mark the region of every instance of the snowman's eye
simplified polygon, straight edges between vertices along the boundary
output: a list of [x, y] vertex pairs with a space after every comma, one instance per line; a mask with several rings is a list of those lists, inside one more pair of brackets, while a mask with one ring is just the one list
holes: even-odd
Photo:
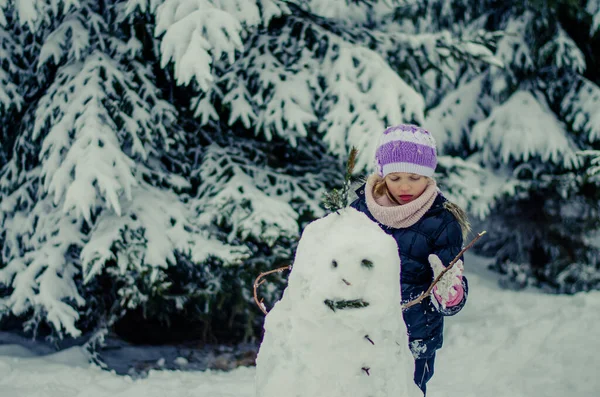
[[337, 268], [338, 266], [338, 264], [336, 260], [333, 260], [332, 262], [332, 266], [333, 268]]
[[363, 259], [361, 262], [361, 265], [366, 268], [369, 269], [373, 268], [373, 262], [367, 259]]

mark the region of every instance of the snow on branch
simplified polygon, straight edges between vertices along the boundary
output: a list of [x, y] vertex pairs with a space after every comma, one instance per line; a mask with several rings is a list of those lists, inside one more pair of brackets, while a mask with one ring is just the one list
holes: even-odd
[[[211, 84], [209, 91], [195, 100], [196, 112], [204, 124], [220, 118], [213, 105], [216, 100], [227, 106], [228, 124], [240, 123], [271, 140], [275, 136], [281, 137], [295, 146], [301, 138], [305, 138], [314, 125], [324, 136], [332, 153], [345, 154], [351, 146], [372, 147], [372, 131], [385, 128], [388, 124], [412, 121], [422, 122], [425, 99], [407, 84], [379, 53], [367, 48], [366, 43], [347, 42], [332, 30], [318, 24], [324, 22], [312, 15], [296, 16], [288, 18], [280, 29], [269, 34], [262, 32], [249, 38], [245, 52], [229, 67], [219, 64], [223, 74]], [[370, 165], [368, 158], [372, 153], [367, 149], [357, 163], [358, 168], [364, 169]]]
[[246, 248], [226, 245], [204, 234], [193, 222], [194, 218], [189, 208], [174, 193], [148, 185], [142, 185], [133, 190], [133, 199], [123, 205], [124, 215], [120, 216], [105, 211], [99, 216], [95, 227], [90, 234], [89, 239], [81, 253], [82, 268], [84, 269], [84, 281], [87, 282], [100, 273], [109, 261], [114, 260], [121, 274], [136, 263], [118, 250], [117, 242], [121, 241], [126, 246], [122, 236], [125, 231], [140, 231], [140, 236], [143, 240], [143, 244], [139, 266], [165, 268], [176, 263], [175, 252], [189, 253], [192, 261], [199, 264], [211, 256], [216, 257], [229, 264], [238, 263], [248, 255]]
[[591, 38], [600, 28], [600, 0], [588, 0], [586, 6], [586, 10], [592, 17], [592, 25], [589, 33]]
[[408, 33], [404, 30], [400, 30], [399, 25], [394, 22], [384, 27], [382, 31], [374, 31], [373, 36], [377, 39], [373, 44], [374, 50], [380, 54], [392, 65], [400, 65], [403, 74], [409, 73], [414, 79], [419, 80], [424, 70], [434, 70], [450, 81], [455, 82], [458, 67], [462, 64], [467, 64], [478, 70], [487, 65], [501, 67], [505, 64], [492, 50], [502, 36], [502, 32], [490, 32], [479, 30], [464, 32], [460, 37], [447, 30], [437, 32], [417, 33]]
[[[106, 98], [115, 97], [115, 85], [127, 88], [126, 77], [115, 62], [101, 53], [97, 52], [86, 59], [85, 63], [67, 66], [61, 69], [51, 87], [41, 99], [36, 112], [36, 119], [33, 131], [33, 140], [44, 135], [41, 155], [43, 167], [44, 190], [54, 195], [54, 202], [59, 203], [65, 197], [64, 210], [75, 208], [87, 221], [91, 223], [91, 212], [97, 204], [97, 193], [101, 194], [107, 203], [117, 214], [121, 213], [119, 198], [123, 195], [131, 200], [131, 190], [137, 183], [133, 174], [135, 166], [134, 160], [122, 151], [117, 121], [105, 104]], [[144, 159], [147, 155], [145, 145], [133, 128], [124, 128], [130, 132], [128, 139], [132, 156], [140, 155]]]
[[459, 85], [456, 89], [446, 94], [438, 105], [429, 111], [424, 122], [423, 126], [430, 131], [435, 138], [439, 149], [460, 147], [464, 138], [469, 132], [472, 124], [485, 118], [485, 114], [482, 107], [479, 103], [485, 74], [481, 74], [470, 81]]
[[596, 182], [600, 181], [600, 150], [583, 150], [577, 153], [579, 156], [590, 158], [590, 167], [586, 170], [587, 174], [591, 176]]
[[567, 167], [571, 167], [579, 163], [576, 154], [577, 149], [565, 132], [565, 127], [549, 109], [543, 104], [530, 92], [521, 90], [516, 92], [505, 102], [499, 106], [495, 107], [489, 117], [475, 124], [472, 129], [471, 140], [471, 145], [482, 150], [483, 160], [489, 163], [501, 162], [506, 163], [511, 159], [519, 161], [527, 161], [531, 158], [538, 157], [544, 161], [548, 161]]
[[213, 80], [212, 66], [214, 61], [220, 60], [225, 55], [231, 65], [235, 60], [236, 54], [243, 51], [243, 41], [249, 30], [261, 24], [266, 25], [272, 17], [282, 14], [284, 10], [271, 0], [249, 1], [195, 0], [166, 0], [156, 10], [157, 25], [155, 35], [159, 36], [163, 35], [161, 45], [161, 65], [164, 69], [171, 60], [175, 66], [175, 74], [178, 84], [187, 85], [194, 79], [202, 91], [208, 91]]
[[[506, 67], [505, 69], [493, 69], [493, 73], [502, 74], [507, 72], [512, 73], [512, 71], [532, 71], [535, 67], [534, 56], [531, 51], [529, 44], [525, 41], [525, 32], [528, 31], [531, 21], [534, 20], [534, 15], [530, 12], [525, 12], [524, 14], [515, 18], [510, 18], [506, 25], [504, 35], [498, 42], [496, 51], [496, 55]], [[498, 92], [505, 88], [503, 87], [496, 87], [493, 91]]]
[[[80, 332], [75, 325], [79, 315], [75, 307], [84, 305], [85, 301], [79, 294], [73, 278], [79, 271], [77, 264], [70, 259], [69, 250], [83, 246], [85, 238], [81, 232], [82, 220], [69, 214], [64, 214], [48, 197], [37, 199], [34, 203], [31, 199], [31, 191], [36, 189], [34, 182], [39, 171], [30, 173], [29, 177], [33, 184], [27, 183], [21, 186], [9, 196], [7, 202], [3, 203], [0, 214], [5, 225], [6, 234], [4, 242], [3, 261], [8, 265], [0, 270], [0, 283], [13, 289], [12, 293], [4, 302], [15, 315], [24, 314], [31, 310], [42, 313], [60, 335], [64, 331], [73, 336], [79, 336]], [[29, 211], [23, 211], [25, 202], [30, 207]]]
[[571, 86], [561, 103], [561, 111], [565, 114], [565, 118], [575, 131], [581, 131], [586, 132], [589, 142], [595, 142], [600, 140], [600, 112], [597, 111], [600, 109], [600, 87], [582, 76], [578, 76], [576, 83]]
[[494, 33], [486, 32], [482, 32], [480, 37], [476, 36], [472, 37], [463, 37], [455, 38], [448, 32], [443, 32], [439, 37], [436, 43], [437, 52], [442, 56], [446, 58], [450, 57], [471, 63], [478, 62], [482, 64], [486, 64], [498, 67], [503, 67], [504, 63], [484, 44], [487, 42], [494, 42], [502, 36], [501, 32]]
[[[257, 34], [248, 39], [252, 43], [232, 66], [225, 69], [221, 77], [211, 85], [209, 91], [194, 100], [195, 115], [200, 118], [203, 126], [211, 120], [228, 117], [228, 126], [240, 122], [246, 129], [254, 129], [257, 135], [262, 134], [268, 141], [278, 136], [286, 140], [295, 147], [300, 139], [307, 137], [309, 127], [318, 121], [314, 106], [319, 64], [312, 53], [306, 49], [301, 49], [296, 41], [289, 42], [290, 27], [284, 27], [285, 34]], [[219, 98], [228, 111], [219, 115], [214, 107], [215, 98]]]
[[31, 30], [35, 30], [37, 24], [40, 11], [40, 8], [43, 8], [45, 1], [41, 0], [20, 1], [0, 0], [0, 24], [4, 27], [7, 23], [7, 19], [4, 10], [10, 7], [11, 9], [11, 13], [15, 13], [17, 19], [21, 25], [28, 25]]
[[481, 167], [475, 159], [464, 160], [458, 157], [444, 156], [438, 156], [438, 166], [436, 170], [436, 179], [445, 196], [451, 201], [480, 219], [484, 219], [493, 208], [498, 198], [504, 195], [514, 195], [519, 182], [509, 171], [504, 173]]
[[6, 14], [4, 12], [7, 8], [11, 8], [11, 14], [14, 13], [14, 19], [22, 26], [26, 26], [33, 32], [37, 30], [45, 22], [47, 22], [49, 17], [53, 17], [57, 15], [64, 15], [76, 8], [80, 7], [80, 1], [76, 0], [0, 0], [0, 26], [5, 26], [7, 22]]
[[124, 11], [125, 15], [130, 15], [134, 13], [138, 10], [143, 13], [148, 12], [155, 13], [157, 8], [166, 0], [127, 0], [126, 10]]
[[351, 21], [355, 23], [365, 24], [374, 19], [374, 14], [380, 15], [384, 15], [393, 11], [393, 5], [397, 5], [398, 0], [383, 0], [379, 1], [365, 0], [356, 0], [352, 1], [344, 0], [329, 0], [325, 1], [319, 0], [309, 0], [305, 2], [310, 12], [316, 15], [335, 20], [344, 21]]
[[[295, 10], [302, 13], [287, 18], [281, 28], [270, 33], [258, 32], [248, 38], [245, 51], [230, 65], [214, 61], [221, 73], [194, 102], [196, 114], [204, 125], [225, 116], [229, 125], [240, 123], [247, 129], [254, 128], [256, 134], [262, 134], [268, 141], [279, 135], [294, 146], [316, 126], [333, 154], [345, 155], [352, 146], [363, 148], [357, 160], [357, 169], [364, 170], [370, 167], [374, 148], [373, 131], [382, 130], [388, 125], [405, 122], [423, 123], [425, 99], [401, 77], [390, 55], [395, 52], [407, 62], [425, 63], [428, 56], [452, 58], [457, 54], [449, 54], [448, 47], [462, 52], [462, 58], [482, 59], [491, 54], [481, 38], [473, 36], [468, 43], [453, 38], [448, 33], [411, 35], [391, 32], [371, 32], [333, 22], [333, 27], [321, 18], [303, 10]], [[214, 103], [225, 105], [228, 112], [218, 113]], [[369, 43], [375, 36], [376, 42]], [[374, 49], [367, 48], [372, 44]]]
[[[314, 180], [315, 176], [308, 174], [300, 178], [285, 175], [262, 167], [247, 160], [238, 148], [231, 146], [226, 149], [213, 144], [207, 150], [199, 169], [194, 173], [202, 182], [198, 189], [199, 193], [193, 206], [199, 215], [199, 224], [207, 226], [214, 223], [227, 225], [230, 229], [228, 240], [232, 241], [237, 238], [245, 240], [251, 237], [273, 244], [280, 236], [296, 236], [298, 232], [298, 221], [300, 208], [307, 208], [319, 215], [324, 211], [318, 206], [318, 198], [323, 190]], [[292, 202], [301, 203], [299, 208], [293, 208]]]
[[555, 36], [540, 48], [539, 53], [542, 58], [551, 59], [551, 62], [546, 62], [546, 64], [552, 64], [561, 69], [569, 69], [576, 73], [583, 73], [586, 68], [585, 56], [574, 41], [563, 28], [559, 24]]
[[332, 152], [340, 156], [345, 155], [352, 146], [362, 148], [356, 162], [357, 171], [370, 168], [377, 141], [373, 139], [373, 131], [383, 131], [387, 125], [415, 121], [422, 124], [425, 104], [423, 97], [404, 81], [379, 54], [367, 48], [349, 45], [340, 41], [335, 48], [332, 46], [321, 68], [325, 84], [321, 100], [321, 107], [324, 114], [319, 125], [319, 131], [324, 134], [323, 138]]
[[[93, 13], [86, 15], [80, 14], [71, 15], [63, 20], [61, 24], [46, 37], [40, 49], [38, 60], [38, 69], [51, 60], [56, 65], [60, 65], [64, 59], [76, 60], [80, 60], [88, 55], [89, 50], [92, 45], [89, 31], [85, 22], [86, 18], [90, 18], [97, 19]], [[100, 20], [98, 26], [105, 25]]]
[[259, 94], [255, 98], [261, 110], [257, 116], [255, 129], [262, 132], [268, 140], [271, 140], [274, 133], [288, 140], [292, 146], [296, 147], [298, 138], [303, 138], [308, 135], [306, 126], [317, 121], [317, 118], [313, 111], [311, 97], [311, 88], [308, 83], [314, 78], [313, 74], [307, 70], [294, 72], [286, 71], [284, 67], [278, 71], [271, 69], [263, 69], [258, 71], [260, 80], [264, 82], [270, 82], [270, 91], [267, 98], [263, 101]]
[[24, 101], [22, 94], [22, 90], [16, 82], [16, 76], [21, 72], [14, 61], [22, 57], [22, 51], [20, 47], [16, 42], [11, 32], [0, 27], [0, 51], [7, 62], [3, 62], [0, 66], [0, 111], [7, 114], [7, 110], [14, 107], [18, 110], [22, 108]]

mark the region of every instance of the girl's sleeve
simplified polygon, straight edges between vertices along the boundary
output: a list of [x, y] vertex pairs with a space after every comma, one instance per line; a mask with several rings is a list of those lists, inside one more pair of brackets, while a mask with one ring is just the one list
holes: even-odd
[[[443, 265], [447, 267], [452, 260], [458, 255], [462, 248], [463, 243], [462, 232], [458, 221], [453, 220], [444, 227], [435, 240], [433, 253], [439, 257]], [[433, 293], [432, 301], [437, 310], [442, 314], [446, 316], [451, 316], [456, 314], [463, 308], [466, 303], [468, 292], [468, 281], [464, 274], [461, 278], [461, 284], [457, 287], [457, 293], [463, 297], [457, 302], [451, 302], [454, 304], [448, 305], [444, 308], [437, 300]], [[459, 258], [464, 261], [463, 257]]]

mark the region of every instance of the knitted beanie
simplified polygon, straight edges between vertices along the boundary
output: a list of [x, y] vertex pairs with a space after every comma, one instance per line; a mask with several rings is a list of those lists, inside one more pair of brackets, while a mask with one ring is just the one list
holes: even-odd
[[381, 136], [375, 156], [378, 174], [383, 177], [390, 173], [397, 172], [403, 172], [416, 174], [431, 177], [433, 174], [437, 164], [436, 149], [436, 144], [432, 135], [425, 129], [414, 125], [404, 124], [388, 127]]

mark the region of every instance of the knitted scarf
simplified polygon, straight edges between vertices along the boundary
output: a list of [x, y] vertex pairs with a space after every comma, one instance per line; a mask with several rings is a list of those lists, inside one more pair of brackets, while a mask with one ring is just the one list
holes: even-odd
[[375, 219], [382, 224], [394, 228], [406, 228], [416, 223], [431, 207], [439, 192], [435, 181], [432, 180], [421, 195], [411, 202], [401, 205], [391, 201], [386, 195], [376, 198], [372, 195], [375, 183], [382, 178], [376, 174], [372, 174], [367, 180], [365, 190], [366, 203], [369, 210]]

